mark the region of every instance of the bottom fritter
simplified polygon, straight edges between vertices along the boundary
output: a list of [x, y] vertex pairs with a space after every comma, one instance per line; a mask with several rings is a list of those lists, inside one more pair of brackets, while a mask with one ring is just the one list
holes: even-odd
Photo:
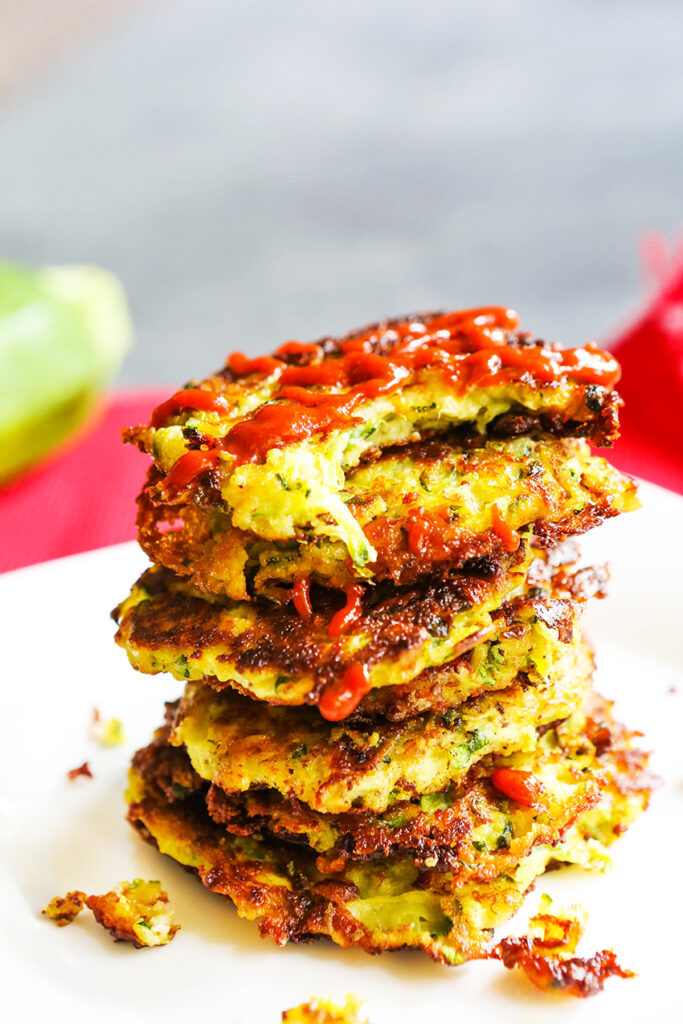
[[[448, 809], [416, 798], [417, 815], [413, 827], [437, 830], [449, 809], [469, 832], [468, 843], [454, 842], [455, 860], [441, 854], [421, 856], [417, 835], [386, 857], [380, 843], [374, 854], [362, 859], [344, 857], [323, 864], [310, 846], [274, 837], [266, 828], [251, 835], [230, 834], [216, 809], [215, 795], [194, 773], [182, 750], [166, 746], [162, 738], [137, 756], [131, 773], [129, 819], [141, 834], [165, 853], [196, 872], [206, 887], [232, 900], [240, 916], [259, 922], [260, 930], [281, 944], [327, 936], [342, 946], [357, 945], [371, 953], [406, 947], [421, 948], [439, 962], [456, 963], [486, 955], [493, 930], [516, 912], [536, 878], [550, 866], [566, 863], [601, 869], [607, 861], [606, 848], [647, 806], [651, 785], [643, 753], [631, 747], [629, 733], [612, 721], [607, 703], [592, 697], [586, 716], [545, 731], [536, 751], [489, 762], [487, 779], [481, 764]], [[485, 827], [472, 829], [475, 808]], [[590, 776], [582, 788], [580, 774]]]

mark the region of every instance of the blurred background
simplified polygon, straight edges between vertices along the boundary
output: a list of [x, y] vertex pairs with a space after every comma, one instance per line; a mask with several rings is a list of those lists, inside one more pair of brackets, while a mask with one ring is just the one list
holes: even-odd
[[534, 332], [575, 344], [606, 333], [633, 308], [639, 292], [636, 240], [645, 229], [657, 228], [670, 236], [681, 226], [683, 167], [683, 5], [677, 0], [567, 2], [470, 0], [304, 2], [297, 0], [0, 0], [0, 252], [27, 263], [93, 262], [116, 272], [129, 294], [137, 340], [120, 373], [122, 385], [171, 384], [218, 366], [228, 350], [265, 351], [284, 339], [339, 332], [385, 315], [432, 307], [501, 303], [514, 305]]
[[[328, 0], [0, 0], [0, 259], [30, 265], [93, 264], [116, 274], [128, 295], [135, 343], [115, 279], [88, 271], [28, 275], [0, 265], [0, 536], [14, 539], [0, 548], [0, 571], [129, 538], [147, 459], [120, 444], [121, 427], [143, 421], [169, 388], [217, 368], [232, 349], [257, 355], [292, 337], [307, 340], [408, 311], [488, 304], [512, 305], [535, 334], [573, 345], [593, 338], [613, 344], [624, 367], [625, 429], [614, 460], [624, 469], [683, 491], [683, 243], [674, 244], [683, 223], [683, 4], [678, 0], [596, 0], [591, 3], [489, 0]], [[648, 236], [649, 289], [645, 289], [637, 251]]]

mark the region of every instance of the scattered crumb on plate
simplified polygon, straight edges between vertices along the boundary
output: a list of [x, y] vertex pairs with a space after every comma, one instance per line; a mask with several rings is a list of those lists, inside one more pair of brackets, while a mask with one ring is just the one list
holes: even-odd
[[93, 774], [87, 761], [82, 764], [82, 765], [67, 772], [67, 778], [71, 781], [73, 781], [80, 777], [93, 778]]
[[313, 997], [307, 1002], [282, 1012], [282, 1024], [367, 1024], [367, 1021], [362, 1021], [358, 1016], [361, 1004], [359, 1000], [352, 995], [347, 995], [344, 1004], [340, 1005], [328, 999]]
[[87, 897], [85, 893], [79, 890], [75, 890], [67, 893], [65, 897], [55, 897], [43, 908], [42, 913], [60, 927], [70, 924], [75, 918], [84, 908], [85, 901]]
[[173, 912], [170, 908], [168, 898], [159, 881], [147, 881], [136, 879], [131, 882], [122, 882], [113, 890], [103, 895], [94, 895], [87, 898], [86, 905], [93, 912], [98, 923], [109, 930], [116, 941], [130, 942], [137, 948], [165, 945], [171, 941], [180, 926], [173, 923]]
[[125, 736], [123, 725], [120, 719], [113, 717], [106, 719], [102, 717], [98, 709], [94, 707], [91, 729], [92, 738], [105, 747], [111, 747], [120, 745], [124, 742]]
[[586, 914], [577, 904], [550, 913], [551, 898], [543, 895], [538, 913], [529, 920], [529, 934], [518, 938], [503, 938], [493, 949], [490, 957], [501, 960], [507, 969], [519, 968], [536, 987], [544, 991], [554, 991], [582, 998], [592, 996], [602, 991], [606, 979], [613, 976], [624, 978], [634, 977], [633, 972], [622, 969], [612, 950], [602, 950], [586, 958], [573, 955], [585, 929]]

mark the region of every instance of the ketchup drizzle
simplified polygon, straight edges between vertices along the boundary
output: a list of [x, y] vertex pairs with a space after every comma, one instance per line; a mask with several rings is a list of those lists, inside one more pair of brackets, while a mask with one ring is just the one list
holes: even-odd
[[[271, 400], [247, 418], [235, 423], [219, 444], [240, 463], [263, 461], [271, 449], [296, 442], [316, 433], [324, 433], [361, 422], [353, 413], [363, 402], [398, 389], [422, 368], [440, 369], [444, 380], [457, 391], [495, 385], [519, 378], [520, 372], [539, 384], [551, 384], [567, 376], [587, 384], [615, 385], [621, 371], [614, 357], [591, 344], [576, 349], [553, 350], [535, 346], [514, 347], [507, 344], [508, 332], [518, 329], [518, 318], [512, 310], [493, 306], [442, 314], [423, 324], [408, 319], [383, 329], [372, 329], [340, 343], [338, 357], [324, 359], [320, 346], [290, 341], [280, 347], [276, 355], [250, 359], [240, 352], [230, 355], [226, 364], [237, 378], [255, 373], [278, 374]], [[179, 392], [153, 412], [152, 426], [159, 426], [167, 417], [185, 407], [225, 411], [226, 401], [218, 394], [199, 387]], [[317, 360], [301, 366], [289, 365], [280, 357], [291, 355]], [[384, 354], [372, 350], [387, 340], [393, 343]], [[189, 483], [187, 469], [177, 475]], [[198, 472], [202, 471], [200, 460], [195, 460]], [[208, 464], [215, 465], [213, 454]]]
[[497, 504], [494, 503], [491, 507], [492, 530], [500, 539], [508, 552], [514, 552], [519, 548], [520, 542], [520, 538], [519, 533], [506, 522], [503, 518]]
[[364, 590], [363, 586], [358, 584], [352, 584], [345, 587], [346, 603], [332, 618], [328, 627], [328, 636], [337, 637], [341, 635], [357, 621], [362, 611], [361, 600]]
[[546, 791], [539, 779], [530, 772], [506, 768], [501, 768], [493, 772], [491, 779], [493, 786], [505, 796], [525, 806], [544, 808]]
[[295, 579], [292, 594], [292, 598], [295, 608], [301, 619], [307, 622], [311, 620], [313, 612], [310, 596], [310, 578], [306, 576], [300, 576]]
[[323, 691], [319, 703], [319, 711], [326, 720], [336, 722], [345, 718], [354, 711], [362, 699], [371, 689], [368, 665], [357, 664], [349, 667], [344, 673], [341, 679], [331, 684]]
[[201, 388], [188, 388], [176, 392], [173, 396], [156, 407], [153, 411], [151, 417], [151, 426], [155, 428], [159, 427], [171, 416], [184, 409], [211, 411], [219, 413], [226, 413], [229, 407], [225, 397], [213, 391]]

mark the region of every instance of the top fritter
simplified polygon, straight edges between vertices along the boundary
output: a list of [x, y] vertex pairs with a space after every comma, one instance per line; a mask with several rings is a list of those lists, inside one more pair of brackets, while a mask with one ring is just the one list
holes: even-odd
[[126, 437], [154, 457], [159, 476], [150, 498], [166, 505], [191, 502], [229, 514], [233, 526], [269, 540], [320, 536], [342, 541], [356, 563], [376, 557], [342, 497], [347, 471], [385, 448], [448, 432], [460, 438], [473, 434], [501, 439], [525, 434], [540, 437], [584, 437], [599, 445], [611, 445], [617, 436], [620, 399], [613, 389], [621, 373], [615, 358], [591, 345], [564, 350], [518, 331], [518, 319], [510, 309], [489, 307], [443, 314], [425, 314], [377, 324], [339, 339], [326, 338], [316, 343], [287, 342], [272, 356], [249, 359], [235, 352], [221, 371], [176, 393], [153, 412], [150, 425], [128, 431]]

